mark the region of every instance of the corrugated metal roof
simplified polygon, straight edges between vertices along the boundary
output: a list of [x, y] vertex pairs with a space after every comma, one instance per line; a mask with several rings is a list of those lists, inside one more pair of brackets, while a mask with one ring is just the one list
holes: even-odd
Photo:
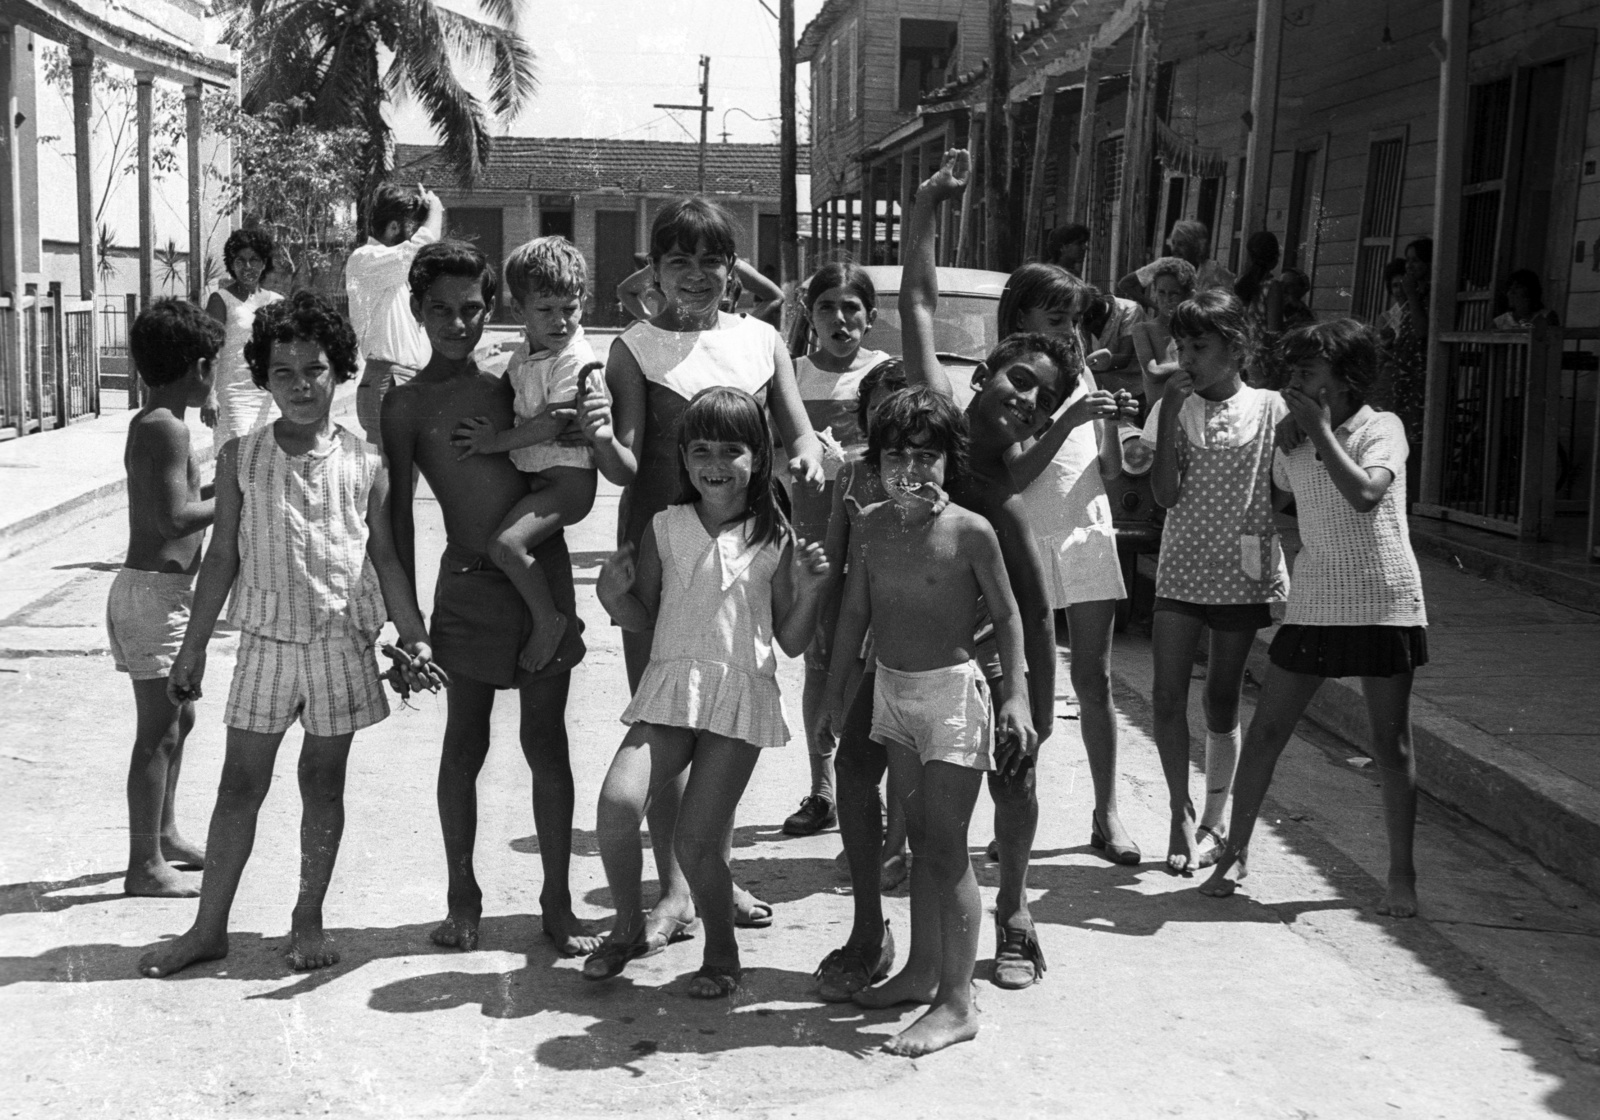
[[[577, 138], [497, 137], [474, 189], [490, 191], [584, 192], [611, 189], [627, 192], [692, 192], [697, 189], [698, 143]], [[711, 144], [706, 147], [706, 194], [777, 199], [780, 193], [780, 150], [777, 144]], [[445, 164], [436, 146], [399, 144], [395, 151], [396, 176], [420, 180], [431, 187], [450, 189], [460, 186], [454, 171]], [[809, 152], [803, 145], [798, 152], [798, 174], [809, 174]]]

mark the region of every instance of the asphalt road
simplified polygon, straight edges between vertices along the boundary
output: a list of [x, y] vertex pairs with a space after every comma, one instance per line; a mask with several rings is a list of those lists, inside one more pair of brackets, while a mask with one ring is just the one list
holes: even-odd
[[[538, 856], [511, 698], [496, 711], [494, 748], [480, 783], [479, 870], [487, 893], [483, 949], [467, 955], [430, 946], [425, 934], [443, 914], [444, 870], [432, 786], [445, 705], [431, 697], [357, 737], [348, 784], [346, 838], [326, 910], [344, 960], [317, 974], [290, 973], [281, 954], [297, 877], [293, 732], [283, 751], [233, 917], [232, 955], [161, 982], [135, 975], [140, 949], [188, 927], [195, 903], [121, 896], [126, 822], [122, 788], [133, 723], [131, 692], [106, 657], [102, 606], [123, 545], [121, 518], [110, 516], [0, 565], [0, 785], [8, 796], [0, 838], [0, 1116], [413, 1116], [772, 1115], [1347, 1117], [1600, 1116], [1600, 902], [1469, 823], [1425, 802], [1418, 844], [1423, 919], [1399, 923], [1374, 914], [1385, 858], [1377, 786], [1348, 746], [1319, 736], [1295, 742], [1284, 759], [1241, 897], [1214, 901], [1160, 868], [1166, 798], [1141, 696], [1149, 649], [1136, 635], [1119, 643], [1124, 819], [1149, 858], [1140, 868], [1111, 867], [1087, 849], [1091, 796], [1069, 695], [1040, 765], [1043, 804], [1030, 896], [1051, 971], [1028, 992], [995, 990], [979, 962], [979, 1040], [915, 1062], [875, 1050], [916, 1011], [867, 1012], [812, 1000], [810, 972], [847, 931], [851, 908], [834, 834], [789, 840], [777, 828], [806, 790], [806, 760], [798, 743], [764, 757], [739, 814], [737, 876], [777, 908], [770, 930], [741, 932], [748, 986], [731, 1004], [690, 1002], [683, 989], [700, 956], [697, 941], [637, 963], [611, 985], [588, 984], [537, 935]], [[571, 536], [591, 654], [575, 675], [569, 714], [578, 791], [574, 885], [580, 915], [603, 922], [610, 911], [593, 832], [597, 786], [618, 740], [625, 687], [618, 644], [592, 594], [616, 519], [611, 493]], [[180, 790], [179, 816], [190, 836], [203, 837], [222, 757], [221, 711], [236, 639], [216, 644]], [[442, 541], [435, 509], [420, 516], [424, 588]], [[984, 826], [971, 839], [987, 901], [996, 886]], [[897, 934], [907, 934], [904, 892], [886, 900]], [[798, 699], [798, 664], [784, 664], [785, 693]]]

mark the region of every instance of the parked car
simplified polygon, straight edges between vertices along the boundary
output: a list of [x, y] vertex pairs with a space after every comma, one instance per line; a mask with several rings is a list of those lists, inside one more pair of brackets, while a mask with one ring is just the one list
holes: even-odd
[[[939, 268], [939, 308], [935, 323], [935, 346], [959, 402], [964, 408], [972, 397], [971, 374], [998, 342], [998, 304], [1008, 278], [1006, 273], [969, 269]], [[1119, 428], [1124, 473], [1107, 485], [1123, 576], [1130, 598], [1118, 605], [1117, 630], [1124, 630], [1132, 613], [1137, 586], [1137, 556], [1159, 550], [1163, 512], [1153, 499], [1148, 475], [1153, 462], [1153, 452], [1141, 442], [1139, 426], [1126, 422]], [[877, 291], [877, 318], [866, 342], [870, 347], [898, 356], [904, 353], [898, 305], [902, 271], [899, 266], [869, 266], [865, 268]], [[811, 349], [813, 331], [802, 307], [793, 308], [788, 339], [791, 353], [798, 357]], [[1109, 389], [1125, 389], [1142, 398], [1142, 379], [1137, 373], [1101, 375], [1102, 386]]]

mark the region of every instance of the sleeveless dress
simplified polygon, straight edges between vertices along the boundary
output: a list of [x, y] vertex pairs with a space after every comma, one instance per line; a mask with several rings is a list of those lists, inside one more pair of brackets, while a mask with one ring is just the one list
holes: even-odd
[[784, 553], [781, 542], [752, 545], [744, 538], [748, 522], [724, 527], [713, 540], [691, 504], [680, 504], [656, 514], [651, 521], [661, 561], [662, 589], [650, 660], [631, 701], [621, 717], [624, 724], [643, 722], [708, 731], [760, 747], [781, 747], [790, 737], [778, 683], [771, 608], [771, 582]]
[[803, 538], [815, 541], [825, 535], [831, 510], [834, 484], [845, 464], [865, 451], [866, 433], [860, 429], [857, 417], [857, 396], [859, 385], [866, 373], [892, 355], [863, 347], [858, 353], [863, 362], [858, 368], [842, 374], [819, 369], [808, 355], [795, 361], [796, 380], [811, 428], [818, 433], [823, 452], [824, 487], [820, 494], [811, 495], [802, 487], [793, 487], [790, 493], [795, 531]]
[[721, 312], [717, 330], [672, 332], [642, 321], [634, 323], [619, 338], [635, 357], [646, 380], [646, 417], [636, 450], [638, 469], [634, 480], [623, 493], [619, 511], [619, 543], [632, 543], [637, 547], [653, 517], [677, 499], [679, 472], [677, 447], [678, 425], [689, 400], [704, 387], [727, 386], [744, 390], [763, 402], [773, 374], [773, 356], [781, 342], [775, 330], [761, 321]]
[[[1087, 423], [1074, 428], [1049, 464], [1021, 494], [1039, 555], [1052, 610], [1078, 603], [1126, 598], [1117, 552], [1111, 507], [1099, 469], [1095, 424]], [[1083, 376], [1066, 403], [1071, 403], [1087, 395], [1095, 385], [1091, 377]]]
[[251, 334], [255, 314], [258, 309], [282, 298], [279, 293], [261, 288], [246, 300], [241, 300], [225, 288], [219, 288], [216, 293], [222, 298], [227, 314], [225, 342], [215, 364], [215, 390], [218, 403], [218, 415], [213, 444], [219, 448], [227, 441], [258, 429], [278, 418], [279, 414], [271, 395], [254, 384], [244, 357], [244, 348]]

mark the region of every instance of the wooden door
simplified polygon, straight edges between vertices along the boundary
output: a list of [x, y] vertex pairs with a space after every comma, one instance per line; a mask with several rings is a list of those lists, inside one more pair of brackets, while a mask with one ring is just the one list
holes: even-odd
[[[503, 276], [503, 213], [499, 207], [453, 207], [446, 210], [446, 236], [474, 244], [488, 259], [497, 277]], [[494, 322], [515, 322], [515, 315], [511, 307], [509, 294], [502, 283], [491, 317]]]
[[633, 210], [600, 210], [595, 212], [595, 237], [593, 289], [585, 321], [597, 326], [627, 326], [632, 318], [622, 308], [615, 295], [616, 287], [635, 270], [634, 255], [636, 215]]

